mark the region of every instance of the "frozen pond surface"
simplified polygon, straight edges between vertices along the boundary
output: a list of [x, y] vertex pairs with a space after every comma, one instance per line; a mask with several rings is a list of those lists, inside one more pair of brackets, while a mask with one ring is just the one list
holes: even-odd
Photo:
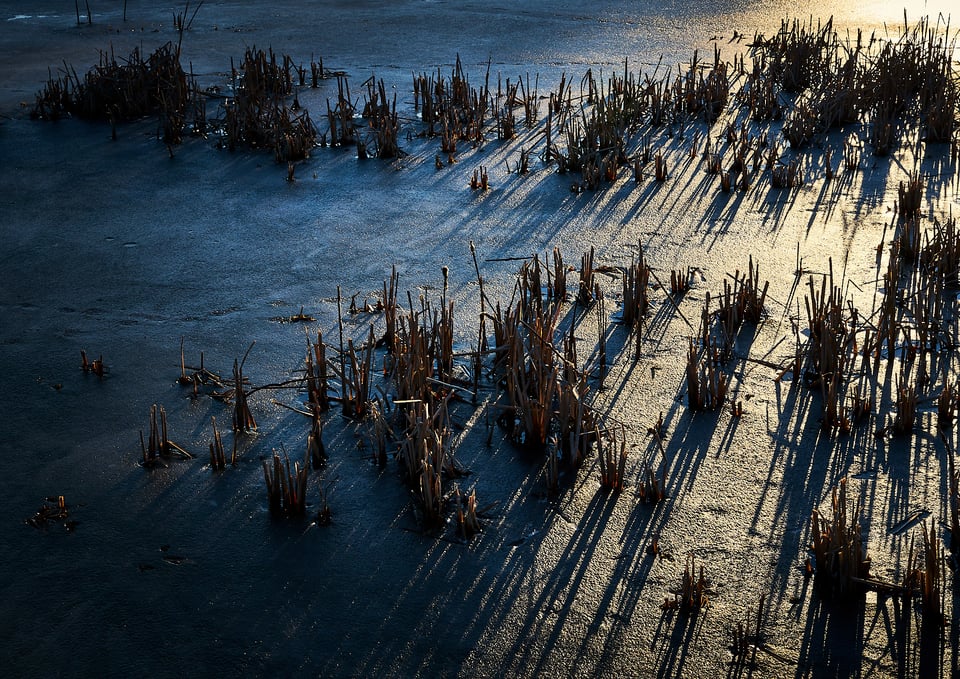
[[[903, 662], [890, 647], [890, 604], [870, 594], [864, 610], [843, 611], [820, 604], [803, 572], [811, 513], [844, 476], [864, 505], [864, 527], [877, 578], [899, 579], [921, 515], [937, 526], [944, 515], [943, 447], [929, 428], [937, 406], [921, 405], [922, 436], [898, 441], [866, 431], [834, 442], [820, 432], [818, 402], [777, 376], [793, 352], [792, 317], [802, 317], [803, 291], [794, 289], [798, 242], [806, 271], [822, 275], [830, 258], [857, 304], [870, 311], [878, 288], [878, 245], [886, 241], [898, 185], [914, 168], [911, 148], [886, 161], [864, 154], [859, 173], [830, 185], [817, 176], [795, 192], [762, 188], [726, 195], [684, 154], [684, 140], [660, 136], [673, 168], [667, 183], [635, 182], [628, 173], [603, 191], [571, 193], [572, 178], [535, 159], [527, 176], [507, 173], [538, 135], [521, 128], [519, 140], [462, 149], [455, 164], [435, 169], [436, 139], [401, 138], [402, 161], [358, 161], [353, 150], [318, 148], [290, 181], [269, 152], [227, 152], [210, 139], [189, 138], [170, 159], [152, 120], [123, 125], [113, 142], [108, 124], [29, 121], [34, 95], [64, 60], [82, 73], [111, 45], [119, 56], [177, 39], [171, 20], [183, 8], [128, 2], [127, 19], [96, 1], [92, 25], [77, 26], [73, 8], [0, 2], [0, 359], [1, 540], [0, 664], [14, 675], [316, 674], [326, 676], [713, 676], [730, 672], [730, 631], [765, 594], [767, 647], [756, 660], [761, 676], [896, 675]], [[326, 429], [330, 466], [309, 482], [331, 487], [332, 526], [270, 519], [259, 460], [282, 446], [299, 460], [309, 430], [305, 418], [283, 406], [303, 404], [303, 394], [277, 389], [250, 397], [261, 431], [243, 440], [241, 464], [216, 475], [205, 462], [213, 415], [225, 426], [231, 410], [176, 385], [181, 337], [189, 360], [226, 374], [253, 342], [245, 373], [255, 386], [291, 379], [302, 369], [307, 332], [335, 335], [337, 292], [373, 301], [395, 264], [402, 290], [437, 298], [446, 265], [459, 320], [458, 346], [469, 349], [480, 304], [469, 242], [476, 244], [488, 296], [507, 303], [520, 259], [558, 247], [573, 265], [592, 246], [602, 266], [626, 267], [641, 243], [661, 281], [674, 269], [695, 266], [694, 286], [674, 307], [663, 289], [655, 290], [652, 329], [638, 360], [622, 327], [608, 338], [610, 374], [597, 402], [628, 432], [631, 483], [657, 445], [648, 431], [664, 413], [668, 501], [653, 506], [601, 491], [591, 459], [559, 500], [547, 500], [539, 465], [496, 432], [487, 446], [487, 411], [462, 407], [459, 460], [474, 473], [459, 482], [489, 508], [487, 529], [469, 544], [420, 532], [396, 466], [373, 466], [364, 430], [332, 413]], [[577, 84], [586, 72], [670, 69], [719, 45], [726, 59], [744, 44], [732, 32], [772, 34], [797, 5], [785, 2], [648, 3], [456, 3], [388, 2], [204, 3], [183, 41], [183, 57], [205, 86], [227, 84], [232, 59], [254, 45], [348, 72], [356, 97], [367, 77], [383, 78], [412, 121], [411, 73], [449, 72], [458, 54], [471, 79], [535, 77], [545, 93], [565, 74]], [[690, 414], [685, 407], [684, 356], [705, 298], [752, 255], [770, 281], [769, 312], [732, 379], [745, 413]], [[139, 467], [139, 437], [154, 402], [165, 405], [172, 439], [200, 457], [162, 470]], [[712, 607], [690, 622], [659, 607], [679, 581], [689, 553], [713, 579]], [[956, 167], [948, 151], [924, 154], [924, 218], [957, 212]], [[903, 24], [903, 8], [885, 1], [832, 10], [839, 29]], [[49, 495], [65, 497], [77, 528], [36, 530], [22, 523]], [[957, 630], [952, 576], [948, 572], [945, 677], [956, 666]], [[335, 80], [300, 97], [319, 122]], [[345, 331], [360, 339], [382, 316], [348, 315]], [[80, 349], [108, 364], [104, 380], [80, 372]], [[470, 175], [482, 165], [490, 172], [490, 191], [469, 191]], [[315, 324], [276, 323], [304, 308]], [[577, 331], [584, 341], [596, 335], [592, 316]], [[922, 12], [934, 18], [950, 4], [925, 3]], [[610, 277], [608, 311], [612, 311], [620, 282]], [[647, 554], [657, 536], [662, 555]]]

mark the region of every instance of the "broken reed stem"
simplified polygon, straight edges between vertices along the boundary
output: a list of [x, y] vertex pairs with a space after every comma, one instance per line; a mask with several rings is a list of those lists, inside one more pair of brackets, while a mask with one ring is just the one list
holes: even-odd
[[247, 399], [247, 395], [243, 388], [243, 363], [247, 359], [245, 354], [243, 361], [239, 362], [235, 359], [233, 368], [234, 384], [234, 399], [233, 430], [236, 432], [242, 432], [247, 433], [256, 431], [257, 427], [256, 422], [249, 407]]
[[193, 456], [168, 438], [167, 422], [165, 408], [156, 404], [152, 404], [150, 412], [150, 431], [147, 445], [144, 445], [142, 429], [140, 433], [140, 438], [142, 457], [142, 463], [144, 467], [152, 467], [163, 463], [163, 460], [172, 457], [179, 459], [192, 459]]
[[[209, 444], [210, 460], [211, 469], [215, 471], [220, 471], [226, 468], [226, 456], [220, 433], [217, 426], [215, 417], [211, 417], [214, 436], [214, 440]], [[231, 460], [231, 464], [235, 464], [235, 450], [234, 455]]]
[[477, 515], [476, 496], [476, 491], [472, 489], [464, 504], [459, 487], [455, 491], [457, 510], [457, 521], [458, 531], [463, 538], [468, 540], [483, 530], [483, 526]]

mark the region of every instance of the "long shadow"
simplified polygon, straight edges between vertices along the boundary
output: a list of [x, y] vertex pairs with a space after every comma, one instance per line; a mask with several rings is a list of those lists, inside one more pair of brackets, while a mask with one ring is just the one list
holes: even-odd
[[864, 613], [862, 602], [851, 602], [849, 606], [825, 603], [816, 595], [809, 608], [806, 623], [800, 642], [799, 660], [795, 674], [798, 678], [808, 676], [812, 669], [820, 676], [855, 677], [862, 675], [862, 666]]

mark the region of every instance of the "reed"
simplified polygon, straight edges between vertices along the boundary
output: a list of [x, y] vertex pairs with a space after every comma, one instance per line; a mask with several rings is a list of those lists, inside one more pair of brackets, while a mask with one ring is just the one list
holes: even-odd
[[326, 463], [328, 458], [323, 439], [323, 422], [318, 408], [312, 406], [311, 411], [311, 426], [307, 441], [307, 456], [310, 460], [312, 468], [316, 470], [322, 468]]
[[600, 472], [600, 484], [602, 488], [616, 492], [620, 492], [626, 487], [625, 476], [625, 467], [627, 459], [625, 428], [621, 425], [620, 437], [617, 436], [615, 430], [606, 430], [606, 437], [602, 436], [598, 426], [595, 430], [595, 436]]
[[323, 340], [322, 331], [318, 330], [316, 342], [308, 343], [305, 361], [305, 380], [308, 396], [308, 401], [314, 412], [319, 413], [326, 412], [329, 408], [330, 403], [329, 398], [328, 370], [326, 351], [326, 345]]
[[302, 465], [299, 461], [291, 468], [289, 458], [284, 450], [283, 459], [278, 453], [274, 451], [271, 462], [262, 459], [262, 467], [267, 491], [269, 510], [274, 517], [289, 517], [304, 516], [306, 508], [306, 491], [308, 475], [308, 461], [305, 456]]
[[904, 376], [898, 375], [896, 387], [897, 398], [895, 406], [895, 416], [893, 424], [893, 432], [898, 435], [907, 435], [912, 433], [916, 419], [916, 412], [918, 397], [916, 386], [912, 381], [905, 381]]
[[870, 562], [863, 544], [860, 520], [860, 504], [856, 505], [848, 521], [847, 480], [842, 478], [839, 488], [832, 491], [832, 515], [829, 519], [815, 509], [811, 518], [812, 548], [816, 561], [815, 584], [822, 597], [829, 599], [850, 599], [863, 592], [863, 581], [869, 577]]
[[84, 374], [92, 374], [102, 379], [105, 375], [107, 371], [106, 367], [103, 361], [102, 354], [97, 358], [89, 361], [85, 350], [81, 350], [81, 369]]
[[235, 358], [233, 369], [234, 387], [233, 391], [234, 395], [233, 428], [234, 432], [253, 432], [257, 430], [257, 424], [249, 407], [247, 394], [244, 390], [243, 366], [246, 359], [246, 354], [243, 361], [238, 362]]
[[711, 582], [705, 575], [702, 563], [698, 568], [693, 553], [687, 555], [683, 576], [678, 589], [672, 590], [674, 597], [671, 601], [668, 597], [660, 607], [664, 610], [676, 610], [687, 616], [694, 616], [709, 607], [710, 603], [709, 596], [711, 592]]
[[649, 291], [650, 269], [645, 259], [642, 243], [638, 247], [638, 255], [625, 270], [622, 280], [623, 304], [623, 322], [630, 328], [639, 331], [640, 325], [649, 308]]
[[459, 488], [455, 490], [456, 504], [456, 511], [458, 532], [464, 539], [468, 540], [483, 530], [483, 526], [477, 515], [477, 510], [476, 493], [475, 489], [471, 491], [464, 501]]
[[595, 251], [593, 247], [583, 254], [581, 260], [581, 266], [579, 274], [579, 290], [577, 299], [581, 304], [585, 305], [592, 301], [595, 288], [595, 274], [594, 261]]
[[[210, 462], [211, 469], [215, 471], [221, 471], [225, 469], [226, 465], [226, 456], [220, 433], [217, 426], [215, 417], [211, 417], [214, 436], [213, 441], [209, 444]], [[231, 460], [231, 464], [236, 464], [236, 439], [234, 439], [234, 452]]]
[[147, 444], [145, 446], [142, 429], [140, 433], [140, 438], [142, 458], [142, 466], [147, 467], [153, 467], [159, 465], [164, 465], [164, 460], [171, 458], [184, 460], [194, 458], [190, 453], [169, 439], [165, 408], [152, 404], [150, 412], [150, 430]]
[[764, 643], [765, 636], [762, 630], [765, 599], [765, 595], [761, 595], [755, 616], [752, 609], [748, 608], [745, 620], [739, 621], [733, 631], [733, 639], [731, 647], [735, 665], [742, 667], [749, 661], [754, 663], [757, 649]]

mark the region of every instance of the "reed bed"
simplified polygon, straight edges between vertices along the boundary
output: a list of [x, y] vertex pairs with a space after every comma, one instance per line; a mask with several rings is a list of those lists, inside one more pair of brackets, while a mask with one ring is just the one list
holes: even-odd
[[273, 150], [277, 162], [294, 162], [307, 158], [316, 140], [317, 133], [308, 111], [295, 104], [289, 107], [285, 101], [293, 92], [293, 61], [288, 55], [279, 56], [271, 50], [265, 51], [248, 47], [239, 69], [232, 68], [234, 75], [234, 97], [224, 103], [224, 132], [230, 151], [242, 146]]
[[58, 76], [51, 74], [43, 90], [37, 94], [31, 118], [41, 120], [55, 120], [68, 116], [117, 123], [157, 114], [181, 115], [187, 106], [188, 94], [187, 77], [180, 64], [178, 47], [169, 41], [146, 57], [138, 47], [126, 58], [118, 59], [113, 51], [101, 51], [98, 65], [94, 66], [81, 78], [73, 67], [64, 64]]

